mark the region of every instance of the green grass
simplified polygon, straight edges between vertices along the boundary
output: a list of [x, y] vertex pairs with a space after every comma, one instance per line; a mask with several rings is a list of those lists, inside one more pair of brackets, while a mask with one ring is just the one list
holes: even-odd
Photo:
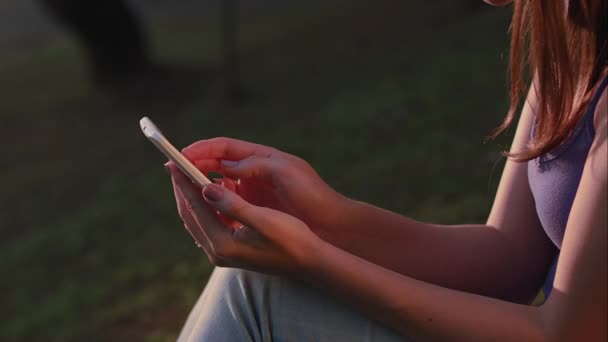
[[[137, 101], [126, 101], [99, 92], [87, 81], [86, 70], [77, 46], [71, 41], [59, 41], [33, 54], [4, 60], [0, 56], [1, 130], [14, 149], [5, 147], [0, 180], [2, 195], [0, 266], [5, 275], [0, 283], [3, 307], [0, 319], [0, 340], [173, 340], [212, 268], [182, 228], [174, 208], [169, 182], [162, 168], [162, 158], [138, 131], [138, 115], [146, 110], [176, 144], [182, 146], [202, 137], [231, 136], [271, 145], [306, 158], [329, 183], [345, 194], [425, 220], [447, 223], [485, 220], [501, 170], [491, 171], [508, 138], [483, 146], [483, 137], [499, 122], [506, 109], [505, 59], [509, 10], [472, 11], [446, 2], [361, 1], [327, 1], [322, 9], [302, 8], [277, 11], [244, 20], [241, 46], [244, 82], [250, 92], [251, 100], [240, 106], [227, 105], [220, 99], [221, 82], [213, 72], [205, 84], [191, 90], [199, 96], [162, 98], [153, 96]], [[150, 31], [158, 59], [214, 71], [219, 65], [217, 21], [160, 17]]]

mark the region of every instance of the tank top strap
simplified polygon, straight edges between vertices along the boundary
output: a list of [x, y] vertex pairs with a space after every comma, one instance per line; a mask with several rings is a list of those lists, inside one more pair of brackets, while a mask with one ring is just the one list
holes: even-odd
[[602, 81], [598, 87], [590, 102], [588, 106], [588, 112], [594, 113], [598, 103], [604, 90], [608, 84], [608, 74]]

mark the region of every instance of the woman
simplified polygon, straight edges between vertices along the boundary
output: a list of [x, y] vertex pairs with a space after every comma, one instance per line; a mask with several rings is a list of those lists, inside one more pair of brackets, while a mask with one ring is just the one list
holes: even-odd
[[[423, 223], [342, 196], [325, 184], [305, 161], [272, 148], [224, 138], [199, 141], [183, 151], [203, 172], [215, 171], [226, 175], [223, 185], [209, 185], [201, 192], [173, 164], [168, 164], [180, 215], [186, 228], [216, 266], [225, 267], [216, 269], [180, 336], [181, 340], [222, 341], [270, 340], [287, 341], [394, 341], [410, 338], [424, 340], [549, 340], [606, 341], [607, 304], [607, 145], [607, 12], [607, 0], [515, 0], [511, 42], [511, 108], [497, 134], [512, 124], [524, 85], [523, 66], [528, 61], [533, 81], [524, 104], [518, 127], [487, 224], [446, 226]], [[540, 305], [530, 305], [541, 286], [545, 290], [538, 299]], [[485, 0], [502, 6], [511, 1]]]

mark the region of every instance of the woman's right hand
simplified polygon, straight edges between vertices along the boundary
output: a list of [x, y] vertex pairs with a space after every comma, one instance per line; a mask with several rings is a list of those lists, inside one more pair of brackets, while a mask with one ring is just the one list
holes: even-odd
[[223, 175], [221, 184], [235, 192], [248, 202], [258, 206], [268, 207], [296, 217], [304, 222], [318, 235], [323, 238], [330, 233], [338, 217], [346, 206], [348, 199], [338, 193], [325, 183], [310, 165], [302, 159], [270, 147], [228, 138], [216, 138], [197, 142], [182, 150], [183, 154], [203, 173], [215, 172]]

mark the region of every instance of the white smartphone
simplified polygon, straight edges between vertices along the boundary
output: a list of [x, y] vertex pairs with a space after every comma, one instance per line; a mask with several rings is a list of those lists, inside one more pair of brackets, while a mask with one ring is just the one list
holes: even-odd
[[157, 127], [149, 118], [144, 116], [144, 117], [140, 119], [140, 126], [143, 133], [156, 147], [186, 175], [196, 184], [200, 186], [201, 188], [212, 183], [205, 175], [201, 172], [184, 156], [169, 142]]

